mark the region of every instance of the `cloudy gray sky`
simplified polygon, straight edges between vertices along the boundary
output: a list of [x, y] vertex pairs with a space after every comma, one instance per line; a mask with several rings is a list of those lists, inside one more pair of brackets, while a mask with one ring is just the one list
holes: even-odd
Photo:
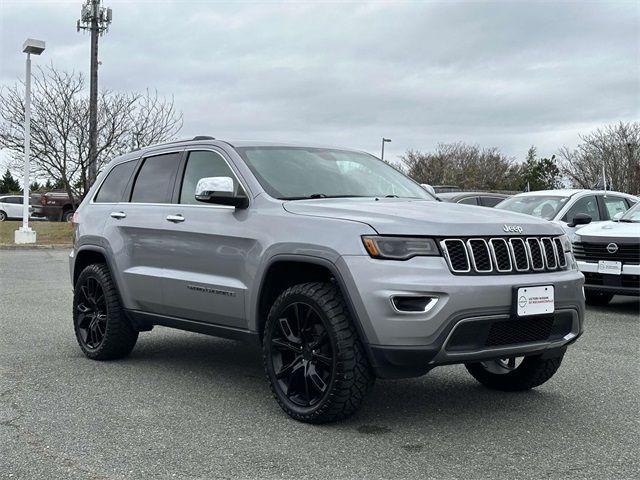
[[[409, 149], [431, 150], [437, 143], [459, 140], [496, 147], [521, 160], [530, 145], [537, 145], [540, 154], [553, 154], [560, 145], [575, 146], [579, 135], [610, 122], [640, 120], [640, 1], [574, 2], [379, 1], [375, 2], [299, 2], [129, 1], [107, 0], [102, 3], [113, 8], [113, 25], [100, 42], [100, 86], [115, 90], [157, 89], [163, 95], [173, 95], [185, 121], [181, 135], [210, 134], [220, 138], [298, 141], [351, 146], [379, 153], [381, 136], [393, 138], [386, 151], [393, 157]], [[57, 67], [89, 72], [89, 36], [75, 31], [82, 1], [0, 0], [0, 85], [10, 84], [25, 74], [21, 44], [27, 36], [46, 40], [48, 49], [36, 63], [52, 62]]]

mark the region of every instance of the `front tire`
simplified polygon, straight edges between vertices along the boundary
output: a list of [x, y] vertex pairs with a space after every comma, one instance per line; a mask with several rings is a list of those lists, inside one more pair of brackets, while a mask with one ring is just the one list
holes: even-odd
[[464, 364], [468, 371], [476, 380], [487, 388], [504, 391], [522, 391], [531, 389], [541, 385], [549, 380], [556, 372], [560, 366], [564, 354], [551, 358], [543, 359], [541, 355], [525, 357], [493, 360], [482, 362]]
[[594, 306], [606, 306], [613, 298], [614, 294], [605, 292], [593, 291], [589, 290], [585, 290], [585, 300], [586, 304]]
[[267, 319], [263, 341], [263, 361], [272, 392], [282, 409], [295, 420], [315, 424], [335, 421], [348, 417], [357, 411], [374, 383], [375, 379], [354, 325], [342, 295], [334, 285], [327, 283], [307, 283], [294, 286], [283, 292], [273, 304]]
[[93, 264], [88, 266], [80, 273], [74, 289], [73, 308], [73, 315], [74, 329], [78, 343], [84, 354], [89, 358], [96, 360], [110, 360], [122, 358], [129, 354], [137, 342], [138, 334], [124, 314], [119, 295], [108, 268], [105, 264]]

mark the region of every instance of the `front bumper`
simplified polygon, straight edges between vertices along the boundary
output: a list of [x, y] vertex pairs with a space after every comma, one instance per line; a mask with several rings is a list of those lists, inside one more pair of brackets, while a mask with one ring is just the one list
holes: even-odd
[[[369, 350], [370, 359], [378, 376], [397, 378], [421, 375], [437, 365], [472, 362], [484, 359], [526, 354], [531, 355], [562, 348], [573, 341], [582, 333], [584, 312], [583, 277], [577, 270], [571, 270], [541, 273], [499, 275], [452, 275], [442, 257], [417, 257], [403, 262], [378, 260], [363, 256], [344, 256], [338, 263], [356, 315]], [[553, 284], [555, 292], [555, 313], [551, 316], [535, 316], [519, 318], [514, 314], [513, 295], [515, 287]], [[530, 327], [544, 320], [548, 328], [563, 333], [559, 336], [547, 335], [515, 338], [515, 343], [485, 345], [494, 323], [499, 325], [493, 329], [512, 329], [527, 322]], [[396, 295], [424, 295], [436, 297], [437, 303], [426, 312], [401, 313], [394, 308], [389, 299]], [[466, 336], [472, 340], [465, 345], [454, 335], [467, 328]]]
[[583, 261], [577, 261], [578, 268], [585, 275], [585, 290], [596, 291], [623, 295], [640, 296], [640, 265], [630, 264], [622, 264], [622, 275], [602, 274], [598, 272], [598, 263]]

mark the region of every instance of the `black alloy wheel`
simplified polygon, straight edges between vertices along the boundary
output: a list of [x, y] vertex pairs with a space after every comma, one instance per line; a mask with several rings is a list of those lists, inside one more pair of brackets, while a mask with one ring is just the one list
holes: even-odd
[[87, 349], [92, 350], [99, 348], [103, 341], [106, 333], [107, 323], [107, 311], [105, 295], [101, 285], [95, 277], [88, 276], [79, 287], [79, 296], [76, 308], [76, 319], [79, 339]]
[[271, 360], [279, 387], [289, 400], [296, 405], [303, 407], [311, 407], [317, 404], [327, 392], [335, 371], [335, 357], [329, 336], [319, 313], [309, 304], [300, 302], [291, 304], [282, 311], [277, 321], [277, 327], [271, 338]]
[[271, 307], [265, 326], [263, 340], [263, 362], [272, 392], [280, 406], [291, 418], [299, 421], [316, 424], [336, 421], [350, 416], [359, 409], [375, 381], [375, 377], [345, 301], [339, 289], [333, 283], [317, 282], [294, 285], [280, 294]]
[[138, 330], [134, 328], [123, 310], [118, 291], [113, 281], [109, 268], [104, 264], [91, 264], [83, 269], [76, 282], [74, 290], [73, 309], [73, 319], [75, 334], [81, 349], [87, 357], [96, 360], [110, 360], [122, 358], [128, 355], [135, 346], [138, 336]]

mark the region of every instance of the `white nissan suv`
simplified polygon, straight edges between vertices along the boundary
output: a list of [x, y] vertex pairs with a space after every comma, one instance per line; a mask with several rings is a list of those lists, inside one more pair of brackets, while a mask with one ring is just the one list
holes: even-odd
[[614, 295], [625, 295], [640, 296], [640, 204], [637, 204], [624, 214], [618, 214], [614, 221], [590, 225], [583, 228], [576, 234], [573, 246], [574, 255], [577, 261], [578, 267], [585, 277], [585, 289], [586, 303], [594, 305], [606, 305]]

